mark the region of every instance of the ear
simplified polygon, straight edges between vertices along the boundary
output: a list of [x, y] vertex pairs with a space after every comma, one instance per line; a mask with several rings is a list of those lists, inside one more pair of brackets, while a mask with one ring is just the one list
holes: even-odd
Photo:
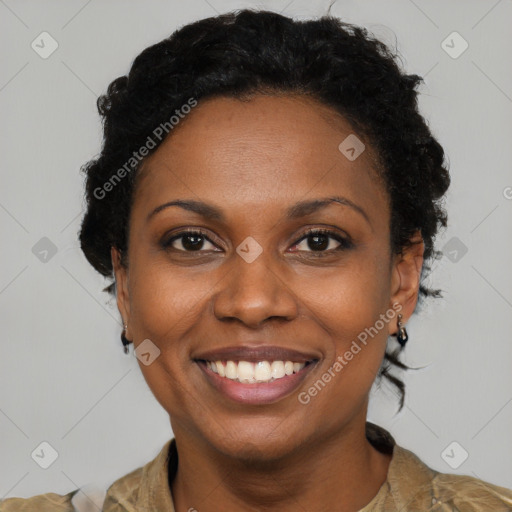
[[[423, 265], [424, 243], [421, 235], [421, 231], [418, 230], [411, 239], [411, 245], [404, 247], [400, 254], [395, 255], [391, 271], [391, 289], [390, 304], [399, 303], [403, 308], [399, 311], [403, 316], [404, 325], [413, 313], [417, 303], [420, 283], [421, 270]], [[396, 332], [396, 328], [389, 323], [390, 334]]]
[[130, 310], [129, 292], [127, 270], [121, 263], [121, 255], [119, 250], [115, 247], [111, 247], [111, 257], [113, 269], [115, 277], [116, 287], [116, 293], [117, 305], [122, 318], [126, 324], [129, 324]]

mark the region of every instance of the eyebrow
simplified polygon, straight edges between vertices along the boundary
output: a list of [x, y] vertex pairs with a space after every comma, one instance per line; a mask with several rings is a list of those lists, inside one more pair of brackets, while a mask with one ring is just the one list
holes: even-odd
[[[364, 217], [367, 222], [371, 225], [369, 218], [365, 210], [350, 200], [340, 196], [329, 197], [303, 201], [297, 203], [289, 208], [284, 216], [288, 220], [304, 217], [322, 209], [332, 204], [340, 204], [349, 207]], [[201, 201], [193, 200], [173, 200], [161, 205], [156, 208], [147, 216], [147, 222], [155, 215], [161, 211], [170, 207], [175, 206], [195, 213], [209, 219], [221, 222], [225, 222], [225, 217], [222, 211], [215, 206]]]

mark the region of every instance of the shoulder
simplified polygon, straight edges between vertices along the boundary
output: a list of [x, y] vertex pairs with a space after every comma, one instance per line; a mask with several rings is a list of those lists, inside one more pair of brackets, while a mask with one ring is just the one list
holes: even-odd
[[[172, 499], [168, 485], [168, 459], [170, 455], [174, 458], [171, 467], [176, 467], [177, 454], [173, 438], [167, 441], [156, 457], [145, 465], [126, 474], [111, 484], [106, 492], [94, 487], [95, 498], [94, 502], [103, 503], [101, 509], [96, 505], [96, 509], [105, 512], [134, 512], [154, 510], [172, 510]], [[53, 493], [42, 494], [28, 498], [8, 498], [0, 502], [0, 512], [80, 512], [84, 510], [90, 510], [90, 498], [92, 494], [87, 487], [85, 493], [78, 492], [84, 489], [80, 488], [64, 495]]]
[[111, 484], [108, 488], [103, 506], [103, 510], [106, 512], [118, 510], [129, 512], [135, 511], [135, 504], [136, 506], [143, 478], [143, 473], [146, 467], [146, 466], [137, 469], [123, 476]]
[[472, 476], [437, 473], [432, 482], [433, 492], [439, 502], [451, 505], [456, 510], [471, 512], [477, 512], [489, 510], [508, 512], [512, 511], [512, 490], [499, 486], [490, 483]]
[[172, 498], [168, 484], [169, 478], [168, 469], [174, 470], [177, 463], [177, 452], [174, 437], [166, 442], [154, 459], [120, 478], [110, 485], [107, 490], [102, 512], [135, 512], [144, 510], [173, 510]]
[[442, 473], [432, 469], [423, 462], [412, 452], [396, 444], [394, 456], [395, 462], [392, 473], [387, 476], [395, 493], [395, 497], [401, 497], [400, 501], [409, 499], [418, 506], [420, 510], [446, 510], [462, 512], [482, 512], [491, 510], [495, 512], [512, 512], [512, 490], [492, 484], [472, 476]]
[[76, 512], [72, 502], [73, 496], [79, 491], [77, 489], [67, 494], [63, 495], [52, 493], [43, 494], [27, 498], [8, 498], [0, 502], [0, 512], [31, 512], [35, 511], [42, 512]]

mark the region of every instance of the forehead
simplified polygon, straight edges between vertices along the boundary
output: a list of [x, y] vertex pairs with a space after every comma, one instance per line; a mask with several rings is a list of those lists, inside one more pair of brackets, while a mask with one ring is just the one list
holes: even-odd
[[[356, 146], [361, 139], [346, 120], [331, 108], [305, 96], [267, 96], [259, 95], [243, 101], [227, 97], [219, 97], [202, 100], [150, 157], [146, 158], [137, 182], [134, 206], [148, 209], [170, 200], [182, 197], [201, 199], [223, 205], [260, 207], [336, 193], [364, 203], [381, 215], [388, 201], [384, 186], [378, 177], [378, 161], [372, 148], [366, 143], [362, 152], [357, 156], [363, 145]], [[346, 146], [355, 146], [356, 154], [346, 151]]]

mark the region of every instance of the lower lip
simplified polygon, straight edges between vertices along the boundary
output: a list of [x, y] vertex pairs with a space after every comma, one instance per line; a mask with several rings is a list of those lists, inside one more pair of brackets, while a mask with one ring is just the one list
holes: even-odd
[[274, 382], [245, 384], [221, 376], [209, 369], [204, 361], [195, 361], [213, 386], [224, 395], [234, 401], [239, 403], [259, 405], [260, 404], [269, 404], [277, 401], [287, 396], [297, 389], [308, 374], [316, 364], [316, 361], [312, 362], [307, 365], [297, 373], [274, 380]]

